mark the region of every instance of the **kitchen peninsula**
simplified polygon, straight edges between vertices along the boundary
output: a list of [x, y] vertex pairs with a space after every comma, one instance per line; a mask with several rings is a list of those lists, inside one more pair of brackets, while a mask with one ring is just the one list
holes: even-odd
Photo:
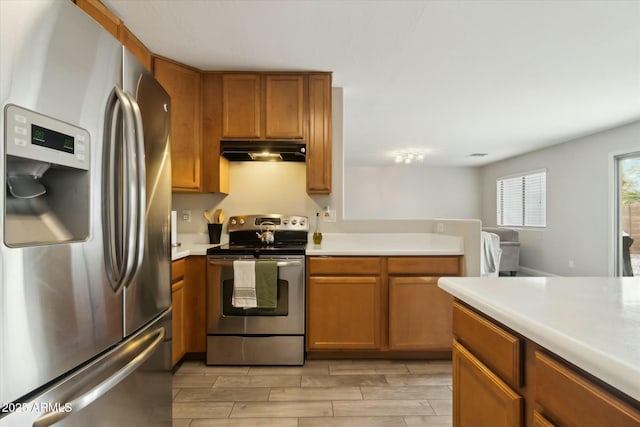
[[443, 234], [429, 233], [329, 233], [324, 235], [321, 244], [317, 245], [313, 244], [311, 238], [306, 252], [307, 256], [353, 256], [376, 255], [397, 256], [464, 255], [464, 241], [462, 237]]
[[525, 277], [521, 278], [447, 278], [439, 279], [439, 287], [455, 297], [453, 316], [454, 425], [486, 424], [495, 425], [640, 425], [640, 281], [636, 278]]

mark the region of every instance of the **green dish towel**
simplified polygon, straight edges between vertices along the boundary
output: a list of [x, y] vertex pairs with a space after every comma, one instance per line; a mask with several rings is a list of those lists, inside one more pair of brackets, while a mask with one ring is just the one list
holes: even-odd
[[255, 284], [257, 303], [258, 308], [277, 308], [277, 261], [256, 261], [255, 266]]

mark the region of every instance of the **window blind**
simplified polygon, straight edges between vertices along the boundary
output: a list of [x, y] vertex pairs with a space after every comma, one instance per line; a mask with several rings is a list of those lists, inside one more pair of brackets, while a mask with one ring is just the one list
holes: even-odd
[[546, 227], [546, 171], [538, 171], [530, 173], [497, 179], [497, 224], [502, 226]]

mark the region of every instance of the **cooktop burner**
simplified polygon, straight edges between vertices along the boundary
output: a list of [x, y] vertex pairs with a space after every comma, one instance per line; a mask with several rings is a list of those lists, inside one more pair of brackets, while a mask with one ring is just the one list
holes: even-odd
[[297, 255], [305, 253], [309, 228], [308, 223], [308, 218], [304, 216], [289, 216], [277, 214], [267, 215], [246, 215], [230, 217], [228, 226], [229, 238], [229, 243], [217, 247], [211, 248], [207, 251], [207, 255], [253, 255], [258, 257], [262, 254]]

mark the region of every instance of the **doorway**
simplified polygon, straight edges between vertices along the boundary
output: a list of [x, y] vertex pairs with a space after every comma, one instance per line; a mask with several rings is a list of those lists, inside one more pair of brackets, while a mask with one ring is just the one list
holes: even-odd
[[616, 181], [616, 276], [631, 276], [640, 277], [640, 151], [615, 157]]

